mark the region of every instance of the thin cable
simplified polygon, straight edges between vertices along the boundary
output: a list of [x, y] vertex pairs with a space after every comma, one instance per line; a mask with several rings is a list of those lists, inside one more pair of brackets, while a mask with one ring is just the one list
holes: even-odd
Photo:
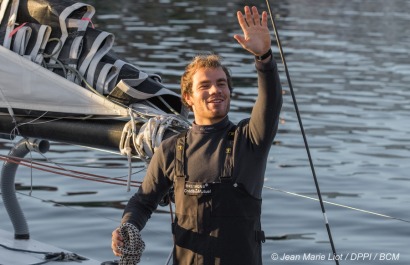
[[[171, 223], [172, 229], [173, 231], [174, 223], [174, 217], [173, 213], [172, 202], [170, 196], [172, 196], [168, 193], [169, 199], [169, 203], [170, 211]], [[167, 258], [165, 265], [168, 265], [170, 262], [172, 258], [174, 249], [175, 247], [175, 236], [172, 232], [173, 238], [173, 246]]]
[[[0, 159], [5, 161], [18, 164], [47, 172], [58, 174], [75, 178], [80, 179], [94, 181], [98, 182], [126, 186], [126, 180], [120, 179], [115, 179], [103, 176], [72, 170], [65, 169], [61, 167], [48, 166], [37, 162], [32, 161], [28, 161], [20, 158], [0, 155]], [[135, 187], [139, 187], [141, 183], [140, 181], [132, 181], [131, 186]], [[35, 165], [31, 165], [32, 162]]]
[[[331, 205], [344, 208], [369, 214], [381, 217], [395, 220], [403, 222], [410, 223], [410, 220], [408, 220], [379, 213], [368, 210], [358, 208], [342, 204], [326, 201], [324, 200], [323, 202]], [[312, 200], [317, 201], [319, 201], [319, 199], [305, 195], [276, 188], [267, 186], [262, 186], [265, 188], [274, 191], [276, 191], [290, 195]]]
[[[311, 170], [320, 204], [327, 232], [332, 250], [334, 256], [338, 256], [337, 255], [330, 228], [325, 209], [324, 205], [314, 167], [310, 152], [302, 121], [298, 107], [295, 95], [291, 81], [288, 69], [282, 47], [279, 36], [273, 16], [269, 0], [266, 0], [266, 2], [271, 20], [272, 24], [275, 34], [278, 48], [279, 48], [281, 58], [284, 66], [287, 79], [292, 97], [300, 128], [303, 138], [310, 165]], [[335, 264], [339, 265], [338, 259], [335, 259]]]
[[52, 200], [41, 198], [33, 195], [29, 195], [23, 192], [17, 190], [16, 193], [17, 194], [28, 197], [31, 199], [34, 199], [39, 201], [42, 203], [51, 203], [55, 205], [55, 206], [59, 206], [64, 207], [70, 210], [77, 211], [75, 212], [84, 213], [84, 211], [87, 215], [96, 217], [108, 220], [116, 223], [120, 222], [120, 220], [107, 217], [103, 215], [94, 213], [91, 212], [86, 209], [82, 208], [78, 208], [59, 202]]
[[[30, 190], [29, 195], [32, 195], [33, 189], [33, 162], [32, 162], [33, 160], [32, 153], [31, 149], [29, 149], [30, 161]], [[26, 138], [26, 145], [28, 140]]]

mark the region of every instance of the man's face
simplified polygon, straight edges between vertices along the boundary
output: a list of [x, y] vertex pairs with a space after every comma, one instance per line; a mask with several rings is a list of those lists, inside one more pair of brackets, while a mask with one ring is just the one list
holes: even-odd
[[228, 113], [230, 105], [230, 92], [226, 75], [222, 68], [199, 68], [192, 77], [193, 82], [192, 89], [192, 94], [184, 94], [184, 97], [187, 103], [191, 106], [194, 113], [196, 125], [210, 125], [221, 121]]

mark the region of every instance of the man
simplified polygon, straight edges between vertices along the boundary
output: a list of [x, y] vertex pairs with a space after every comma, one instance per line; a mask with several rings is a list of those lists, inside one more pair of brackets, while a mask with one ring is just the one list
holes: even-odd
[[[231, 79], [229, 72], [220, 62], [217, 55], [197, 56], [187, 67], [181, 79], [181, 91], [183, 102], [193, 111], [195, 119], [191, 128], [188, 132], [165, 139], [152, 158], [143, 183], [136, 194], [129, 201], [124, 212], [122, 223], [130, 223], [139, 230], [143, 228], [160, 201], [172, 185], [174, 185], [176, 215], [173, 230], [175, 244], [173, 258], [175, 264], [203, 264], [254, 265], [262, 264], [261, 242], [265, 240], [260, 221], [261, 209], [261, 196], [267, 157], [277, 130], [282, 100], [281, 87], [276, 64], [272, 58], [270, 33], [267, 24], [267, 12], [260, 15], [256, 7], [250, 8], [246, 6], [243, 13], [238, 10], [237, 17], [244, 34], [233, 37], [248, 51], [255, 56], [255, 64], [258, 75], [258, 97], [250, 117], [234, 125], [227, 116], [230, 107]], [[123, 238], [117, 228], [112, 235], [112, 246], [114, 254], [118, 256], [122, 255]]]

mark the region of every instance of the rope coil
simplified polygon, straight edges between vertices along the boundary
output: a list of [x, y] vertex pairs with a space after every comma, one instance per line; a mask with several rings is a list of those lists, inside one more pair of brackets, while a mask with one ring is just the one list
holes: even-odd
[[142, 125], [137, 134], [136, 125], [137, 122], [134, 116], [133, 110], [129, 108], [130, 121], [125, 124], [122, 133], [119, 148], [121, 155], [126, 155], [128, 159], [128, 163], [129, 167], [128, 174], [127, 191], [130, 191], [131, 176], [132, 168], [131, 158], [132, 158], [132, 144], [134, 147], [138, 157], [139, 158], [148, 164], [151, 158], [160, 145], [167, 129], [173, 129], [170, 127], [181, 127], [187, 129], [189, 128], [189, 124], [185, 121], [180, 119], [179, 116], [169, 115], [158, 115], [150, 118]]
[[145, 249], [145, 244], [141, 237], [140, 231], [133, 224], [129, 223], [123, 223], [119, 228], [119, 232], [122, 238], [123, 238], [124, 246], [118, 246], [118, 248], [122, 253], [120, 260], [119, 265], [134, 265], [140, 262], [141, 255]]
[[139, 158], [148, 163], [153, 155], [160, 145], [167, 129], [178, 132], [172, 128], [176, 128], [189, 129], [189, 123], [181, 119], [177, 116], [171, 115], [158, 115], [150, 118], [142, 125], [137, 134], [136, 129], [136, 122], [131, 113], [130, 114], [131, 120], [125, 124], [119, 146], [120, 151], [122, 155], [128, 155], [129, 149], [127, 148], [131, 148], [131, 142], [134, 147], [138, 157]]

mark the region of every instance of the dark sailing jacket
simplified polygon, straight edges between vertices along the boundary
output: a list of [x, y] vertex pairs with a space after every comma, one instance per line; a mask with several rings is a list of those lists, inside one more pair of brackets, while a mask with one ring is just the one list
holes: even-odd
[[[258, 96], [249, 119], [241, 120], [236, 127], [231, 152], [231, 160], [227, 161], [226, 151], [229, 131], [235, 126], [227, 117], [217, 124], [206, 126], [193, 125], [185, 137], [182, 172], [177, 173], [176, 150], [178, 135], [165, 139], [152, 158], [142, 185], [127, 204], [122, 221], [134, 223], [141, 231], [160, 201], [173, 184], [176, 189], [176, 217], [174, 231], [176, 240], [175, 259], [176, 264], [261, 264], [260, 242], [262, 237], [260, 224], [261, 206], [261, 195], [268, 154], [277, 130], [282, 102], [282, 92], [276, 64], [273, 60], [269, 63], [255, 62], [258, 75]], [[186, 195], [186, 189], [189, 189], [191, 182], [194, 188], [209, 185], [199, 195]], [[189, 252], [191, 257], [196, 256], [196, 262], [177, 260], [182, 257], [187, 256]], [[252, 262], [248, 263], [238, 251], [250, 254]], [[220, 182], [220, 177], [230, 170], [232, 171], [230, 178]], [[238, 263], [225, 262], [229, 255], [235, 262], [238, 256]], [[214, 244], [214, 238], [220, 238], [217, 244], [211, 249], [206, 247]], [[245, 247], [251, 247], [249, 251], [245, 252]], [[208, 209], [200, 209], [208, 205]], [[210, 191], [210, 196], [204, 195]], [[197, 212], [192, 212], [196, 206]], [[248, 238], [253, 238], [251, 243]]]

